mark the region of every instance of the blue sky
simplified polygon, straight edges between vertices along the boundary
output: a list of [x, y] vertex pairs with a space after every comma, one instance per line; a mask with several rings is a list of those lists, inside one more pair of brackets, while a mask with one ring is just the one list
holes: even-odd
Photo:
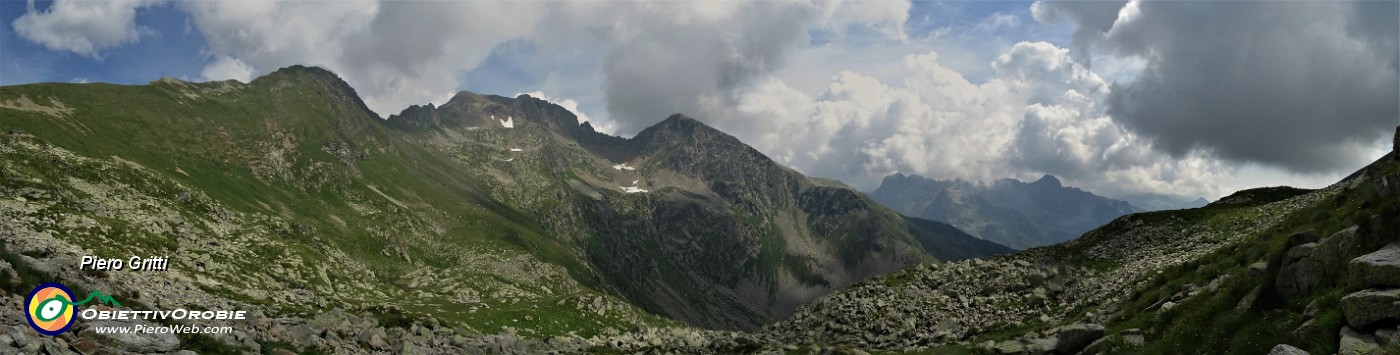
[[1068, 184], [1113, 196], [1148, 192], [1215, 197], [1243, 188], [1283, 184], [1319, 188], [1386, 152], [1390, 129], [1400, 122], [1396, 2], [1238, 2], [1204, 3], [1099, 1], [1069, 2], [960, 1], [903, 2], [781, 1], [747, 2], [455, 2], [433, 1], [241, 2], [144, 0], [91, 2], [63, 1], [0, 1], [0, 86], [37, 82], [100, 82], [140, 84], [166, 76], [194, 81], [253, 78], [292, 64], [325, 66], [345, 78], [382, 117], [413, 104], [443, 103], [457, 90], [504, 95], [531, 93], [572, 108], [605, 132], [627, 136], [673, 113], [685, 113], [734, 135], [785, 164], [811, 175], [835, 178], [867, 191], [892, 172], [979, 181], [1057, 174]]
[[[9, 85], [36, 82], [67, 82], [84, 79], [100, 82], [135, 84], [144, 83], [163, 76], [197, 78], [200, 71], [209, 60], [203, 36], [188, 25], [189, 16], [169, 5], [148, 7], [137, 10], [136, 22], [145, 29], [138, 42], [105, 50], [99, 60], [68, 51], [53, 51], [38, 43], [20, 38], [10, 24], [26, 13], [28, 4], [24, 1], [0, 1], [0, 21], [6, 24], [0, 31], [0, 48], [4, 48], [0, 60], [0, 84]], [[52, 1], [38, 1], [33, 4], [40, 11], [52, 6]]]

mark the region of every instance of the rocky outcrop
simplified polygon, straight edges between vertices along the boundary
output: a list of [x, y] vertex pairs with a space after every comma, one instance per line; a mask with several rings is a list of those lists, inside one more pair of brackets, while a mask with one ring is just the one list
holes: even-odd
[[1292, 299], [1311, 292], [1332, 270], [1327, 263], [1328, 257], [1317, 254], [1318, 244], [1314, 242], [1295, 246], [1289, 249], [1285, 255], [1283, 262], [1275, 280], [1275, 289], [1278, 294], [1286, 298]]
[[1355, 290], [1369, 288], [1400, 287], [1400, 243], [1395, 243], [1375, 252], [1358, 257], [1349, 262], [1348, 289]]
[[[1286, 299], [1294, 299], [1311, 293], [1326, 280], [1345, 276], [1346, 266], [1344, 262], [1376, 249], [1380, 243], [1370, 231], [1359, 226], [1351, 226], [1315, 242], [1306, 242], [1292, 247], [1286, 252], [1275, 280], [1275, 291]], [[1307, 235], [1291, 237], [1289, 242], [1309, 240]], [[1387, 254], [1376, 256], [1382, 260], [1389, 260]], [[1378, 216], [1371, 219], [1379, 223]]]

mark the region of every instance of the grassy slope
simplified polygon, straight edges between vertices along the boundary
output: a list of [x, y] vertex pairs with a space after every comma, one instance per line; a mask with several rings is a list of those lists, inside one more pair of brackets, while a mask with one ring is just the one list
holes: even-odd
[[[388, 130], [344, 95], [334, 81], [318, 73], [295, 70], [266, 77], [222, 95], [211, 91], [235, 84], [158, 82], [144, 86], [50, 84], [10, 86], [0, 89], [0, 102], [26, 97], [41, 105], [56, 106], [49, 98], [55, 98], [77, 114], [59, 117], [37, 112], [6, 110], [0, 128], [25, 130], [42, 140], [84, 156], [105, 160], [114, 155], [145, 167], [159, 183], [197, 189], [233, 212], [267, 215], [318, 233], [286, 233], [306, 238], [289, 252], [325, 263], [321, 242], [370, 265], [385, 283], [396, 284], [394, 275], [408, 272], [420, 265], [442, 268], [452, 267], [453, 253], [481, 249], [497, 253], [533, 255], [565, 268], [574, 279], [591, 284], [590, 273], [564, 245], [548, 237], [536, 220], [478, 193], [477, 184], [453, 173], [465, 167], [411, 143], [402, 134]], [[62, 181], [67, 175], [84, 173], [82, 169], [55, 170], [21, 157], [8, 157], [5, 168], [26, 170], [24, 176], [49, 176], [49, 181]], [[518, 318], [522, 310], [499, 306], [470, 326], [486, 331], [505, 325], [502, 317]], [[365, 155], [349, 167], [321, 148], [328, 142], [344, 142]], [[445, 301], [409, 310], [438, 316], [460, 313]], [[585, 318], [578, 310], [558, 308], [554, 323]], [[146, 236], [150, 243], [173, 245], [170, 237]], [[539, 300], [536, 305], [554, 310], [557, 297]], [[363, 214], [356, 208], [364, 204], [388, 213]], [[546, 332], [559, 333], [571, 327], [558, 327], [541, 323]], [[409, 260], [392, 253], [380, 253], [386, 249], [402, 249]], [[599, 324], [579, 324], [574, 329], [592, 329]], [[197, 214], [209, 212], [189, 208], [181, 213]], [[416, 235], [408, 241], [393, 236]], [[279, 151], [280, 157], [269, 156], [271, 151]], [[516, 280], [497, 280], [509, 285]], [[117, 226], [123, 221], [107, 220]]]
[[[1128, 349], [1130, 353], [1153, 354], [1209, 353], [1248, 354], [1267, 353], [1274, 345], [1284, 343], [1300, 347], [1315, 354], [1336, 353], [1339, 338], [1336, 330], [1344, 323], [1338, 303], [1344, 294], [1344, 278], [1327, 279], [1318, 290], [1291, 302], [1284, 301], [1273, 294], [1272, 276], [1251, 277], [1246, 268], [1255, 261], [1270, 261], [1270, 276], [1286, 251], [1289, 235], [1312, 230], [1325, 237], [1352, 225], [1368, 225], [1372, 215], [1393, 216], [1400, 213], [1400, 198], [1379, 198], [1368, 181], [1290, 213], [1276, 226], [1188, 262], [1141, 277], [1148, 282], [1120, 307], [1124, 314], [1107, 325], [1108, 334], [1131, 328], [1145, 329], [1151, 334], [1145, 347]], [[1228, 197], [1247, 197], [1249, 202], [1234, 204], [1216, 204], [1196, 209], [1145, 213], [1125, 217], [1089, 234], [1077, 241], [1049, 248], [1072, 264], [1101, 268], [1115, 267], [1126, 260], [1087, 260], [1082, 253], [1087, 247], [1115, 237], [1115, 229], [1136, 218], [1149, 223], [1175, 225], [1185, 227], [1195, 225], [1216, 226], [1254, 218], [1253, 207], [1295, 196], [1310, 191], [1280, 187], [1245, 190]], [[1203, 286], [1220, 277], [1226, 278], [1219, 290], [1191, 298], [1169, 311], [1142, 311], [1190, 284]], [[1307, 334], [1292, 334], [1306, 319], [1302, 315], [1305, 305], [1316, 299], [1320, 311], [1316, 317], [1317, 331]], [[1257, 288], [1261, 291], [1256, 306], [1241, 311], [1236, 309], [1242, 299]], [[1385, 163], [1376, 165], [1372, 176], [1400, 173], [1400, 164]], [[1390, 224], [1381, 233], [1395, 234], [1396, 225]]]

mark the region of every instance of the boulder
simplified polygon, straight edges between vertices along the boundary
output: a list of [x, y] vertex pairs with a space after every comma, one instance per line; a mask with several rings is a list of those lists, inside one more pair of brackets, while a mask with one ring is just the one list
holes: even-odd
[[[1318, 241], [1300, 244], [1292, 247], [1286, 252], [1275, 280], [1275, 291], [1286, 299], [1294, 299], [1312, 292], [1325, 280], [1345, 276], [1339, 273], [1347, 261], [1380, 247], [1370, 233], [1353, 225]], [[1290, 237], [1290, 243], [1295, 239], [1303, 242], [1311, 237]]]
[[1145, 338], [1141, 330], [1137, 328], [1132, 328], [1123, 330], [1120, 334], [1124, 340], [1125, 343], [1131, 346], [1142, 346], [1145, 342]]
[[[5, 283], [11, 284], [15, 284], [20, 282], [17, 272], [15, 271], [10, 263], [4, 260], [0, 260], [0, 282]], [[0, 291], [1, 295], [5, 291]]]
[[1049, 354], [1055, 351], [1057, 343], [1056, 339], [1042, 338], [1032, 338], [1030, 339], [1021, 339], [1026, 353], [1033, 354]]
[[1073, 354], [1078, 352], [1096, 340], [1102, 338], [1104, 334], [1104, 326], [1096, 324], [1086, 324], [1080, 323], [1066, 326], [1060, 328], [1056, 336], [1054, 349], [1062, 354]]
[[1328, 273], [1328, 269], [1323, 257], [1318, 254], [1319, 244], [1315, 242], [1309, 242], [1292, 247], [1286, 253], [1275, 280], [1275, 292], [1287, 299], [1293, 299], [1307, 294], [1318, 286]]
[[1382, 349], [1371, 335], [1357, 332], [1348, 326], [1343, 326], [1340, 332], [1340, 339], [1338, 355], [1383, 355]]
[[1284, 344], [1278, 344], [1270, 351], [1269, 355], [1312, 355], [1306, 351], [1290, 345]]
[[1090, 344], [1078, 353], [1081, 354], [1087, 355], [1102, 354], [1109, 354], [1113, 343], [1112, 337], [1101, 337]]
[[1027, 353], [1025, 346], [1022, 342], [1012, 339], [1014, 340], [1006, 340], [995, 343], [992, 347], [993, 351], [1000, 354], [1023, 354]]
[[1400, 320], [1400, 288], [1381, 290], [1363, 290], [1344, 296], [1341, 300], [1341, 308], [1348, 324], [1355, 328], [1364, 329], [1378, 322], [1386, 320]]
[[1358, 257], [1350, 261], [1348, 267], [1349, 272], [1348, 283], [1349, 289], [1356, 290], [1368, 288], [1381, 288], [1400, 287], [1400, 243], [1393, 243], [1380, 250]]

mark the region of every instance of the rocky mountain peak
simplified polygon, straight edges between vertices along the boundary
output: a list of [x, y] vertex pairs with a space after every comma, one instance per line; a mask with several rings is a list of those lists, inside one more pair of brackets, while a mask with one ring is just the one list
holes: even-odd
[[353, 93], [354, 89], [340, 77], [334, 73], [321, 67], [313, 66], [294, 65], [289, 67], [282, 68], [258, 79], [267, 78], [307, 78], [328, 83], [334, 84], [337, 88], [346, 90]]
[[354, 88], [336, 74], [324, 68], [313, 66], [294, 65], [289, 67], [285, 67], [267, 75], [254, 79], [252, 83], [286, 81], [306, 83], [315, 89], [323, 91], [333, 98], [335, 102], [349, 104], [351, 109], [361, 111], [375, 118], [381, 117], [367, 107]]
[[1054, 176], [1049, 174], [1044, 175], [1038, 180], [1032, 183], [1033, 185], [1040, 186], [1044, 186], [1056, 188], [1060, 188], [1063, 187], [1061, 181]]
[[703, 149], [752, 149], [734, 137], [707, 125], [700, 121], [681, 114], [673, 114], [663, 121], [641, 131], [633, 139], [646, 147], [654, 147], [682, 145], [704, 146]]
[[695, 133], [699, 130], [712, 130], [714, 129], [697, 120], [681, 114], [677, 113], [670, 116], [661, 122], [652, 127], [662, 130], [681, 133]]

